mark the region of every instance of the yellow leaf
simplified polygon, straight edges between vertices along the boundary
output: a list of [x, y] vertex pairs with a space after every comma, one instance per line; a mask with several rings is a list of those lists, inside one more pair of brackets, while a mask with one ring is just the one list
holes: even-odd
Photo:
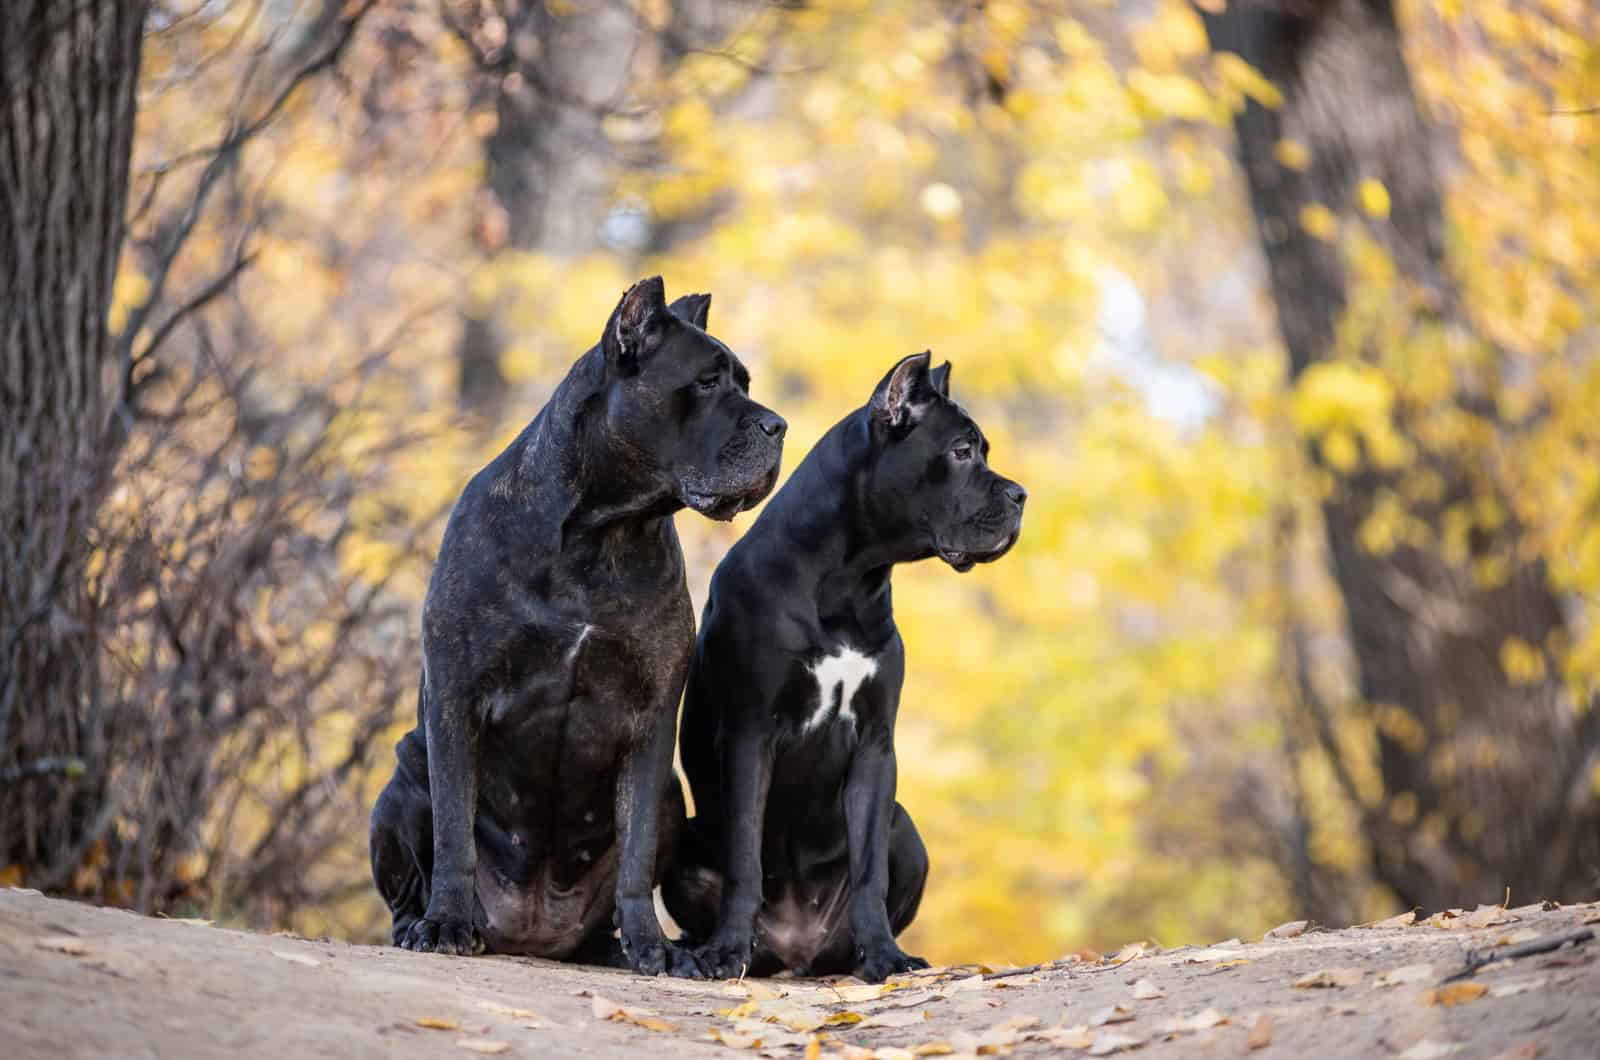
[[1477, 981], [1457, 982], [1428, 992], [1423, 996], [1423, 1004], [1431, 1006], [1436, 1005], [1451, 1007], [1477, 999], [1489, 991], [1486, 985]]
[[1282, 91], [1239, 55], [1229, 52], [1220, 52], [1215, 56], [1214, 64], [1218, 74], [1227, 86], [1269, 108], [1275, 109], [1283, 105]]
[[1302, 141], [1286, 138], [1278, 141], [1274, 147], [1274, 158], [1284, 167], [1299, 172], [1307, 171], [1311, 162], [1311, 151]]
[[1302, 207], [1299, 212], [1299, 223], [1306, 232], [1314, 237], [1327, 242], [1332, 242], [1336, 239], [1339, 227], [1337, 217], [1328, 207], [1320, 203], [1311, 203]]
[[453, 1030], [458, 1029], [459, 1025], [456, 1021], [430, 1017], [416, 1018], [416, 1025], [423, 1028], [439, 1030]]
[[1370, 216], [1381, 219], [1389, 217], [1391, 202], [1389, 193], [1384, 184], [1374, 178], [1366, 178], [1361, 181], [1358, 187], [1358, 197], [1363, 210]]

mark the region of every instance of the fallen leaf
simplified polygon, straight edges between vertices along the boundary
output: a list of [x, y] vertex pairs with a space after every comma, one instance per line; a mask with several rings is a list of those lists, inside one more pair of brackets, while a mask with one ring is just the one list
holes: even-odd
[[759, 1035], [745, 1034], [713, 1027], [709, 1032], [710, 1038], [733, 1049], [753, 1049], [759, 1047], [763, 1040]]
[[732, 982], [725, 985], [724, 992], [732, 996], [758, 1000], [775, 1000], [785, 996], [785, 992], [781, 990], [756, 980], [746, 980], [741, 982]]
[[1292, 985], [1299, 989], [1322, 988], [1340, 988], [1354, 986], [1360, 983], [1364, 973], [1358, 968], [1333, 968], [1315, 971], [1302, 976], [1294, 981]]
[[1412, 964], [1389, 970], [1378, 977], [1374, 983], [1374, 987], [1388, 987], [1418, 982], [1426, 980], [1433, 976], [1433, 968], [1431, 964]]
[[1141, 978], [1133, 984], [1132, 995], [1135, 1000], [1151, 1000], [1164, 997], [1165, 993], [1148, 978]]
[[1421, 923], [1447, 930], [1455, 930], [1464, 928], [1466, 917], [1464, 910], [1458, 909], [1447, 909], [1434, 914]]
[[915, 1054], [909, 1049], [894, 1046], [884, 1047], [880, 1046], [873, 1051], [873, 1060], [914, 1060]]
[[1091, 1015], [1088, 1022], [1090, 1027], [1098, 1027], [1110, 1024], [1132, 1021], [1134, 1017], [1132, 1010], [1125, 1006], [1118, 1004], [1097, 1011]]
[[1444, 1043], [1423, 1039], [1412, 1046], [1400, 1055], [1399, 1060], [1435, 1060], [1461, 1051], [1463, 1047], [1459, 1044], [1453, 1043]]
[[42, 949], [50, 950], [73, 956], [84, 956], [91, 953], [91, 948], [81, 939], [71, 936], [48, 936], [35, 939], [35, 945]]
[[444, 1030], [453, 1030], [458, 1029], [459, 1025], [456, 1021], [429, 1017], [415, 1019], [416, 1025], [427, 1029]]
[[965, 978], [954, 980], [943, 985], [940, 989], [941, 994], [946, 994], [969, 990], [983, 989], [987, 984], [980, 973]]
[[1540, 937], [1539, 932], [1530, 928], [1522, 928], [1495, 939], [1494, 946], [1515, 945], [1531, 941]]
[[855, 1025], [862, 1023], [865, 1018], [861, 1013], [848, 1010], [828, 1014], [821, 1023], [822, 1027]]
[[496, 1055], [506, 1053], [510, 1048], [510, 1043], [503, 1041], [477, 1038], [457, 1039], [455, 1045], [465, 1050], [486, 1055]]
[[1184, 960], [1188, 963], [1206, 963], [1214, 961], [1227, 961], [1241, 958], [1243, 954], [1240, 950], [1223, 946], [1215, 946], [1185, 954]]
[[1236, 959], [1220, 962], [1214, 965], [1214, 970], [1223, 970], [1238, 967], [1252, 963], [1251, 959], [1245, 958]]
[[1088, 1051], [1088, 1055], [1096, 1057], [1110, 1055], [1120, 1051], [1134, 1049], [1144, 1044], [1144, 1039], [1135, 1036], [1112, 1032], [1103, 1032], [1098, 1035]]
[[760, 1011], [761, 1002], [754, 1000], [748, 1000], [730, 1009], [718, 1010], [717, 1015], [731, 1020], [735, 1020], [752, 1017]]
[[1057, 1027], [1041, 1029], [1028, 1035], [1028, 1039], [1042, 1041], [1065, 1048], [1082, 1050], [1090, 1047], [1096, 1041], [1096, 1034], [1092, 1033], [1086, 1025], [1081, 1024], [1070, 1027]]
[[1263, 1049], [1272, 1043], [1273, 1021], [1269, 1015], [1261, 1014], [1255, 1020], [1251, 1026], [1247, 1039], [1247, 1047], [1251, 1050]]
[[1534, 1060], [1543, 1053], [1543, 1044], [1537, 1041], [1529, 1041], [1493, 1056], [1488, 1060]]
[[828, 986], [828, 990], [837, 995], [837, 1000], [844, 1003], [857, 1003], [872, 1000], [883, 996], [899, 988], [893, 984], [851, 984], [842, 986]]
[[1451, 1007], [1477, 999], [1489, 991], [1485, 984], [1474, 981], [1465, 981], [1450, 984], [1435, 990], [1431, 990], [1423, 995], [1423, 1003], [1427, 1005], [1440, 1005], [1446, 1007]]
[[494, 1000], [480, 1000], [478, 1004], [479, 1008], [506, 1019], [518, 1021], [522, 1026], [531, 1029], [538, 1029], [540, 1017], [536, 1014], [528, 1010], [508, 1006]]
[[1466, 917], [1466, 927], [1474, 929], [1497, 926], [1514, 922], [1518, 919], [1508, 913], [1504, 907], [1496, 905], [1481, 905]]
[[820, 1060], [821, 1046], [821, 1039], [816, 1036], [811, 1036], [806, 1044], [804, 1056], [804, 1060]]
[[1002, 1021], [990, 1029], [997, 1032], [1016, 1031], [1026, 1031], [1040, 1026], [1042, 1021], [1038, 1016], [1018, 1015]]
[[1309, 926], [1309, 920], [1298, 920], [1279, 925], [1265, 933], [1264, 939], [1292, 939], [1304, 934]]
[[649, 1030], [661, 1032], [673, 1032], [678, 1029], [676, 1025], [656, 1017], [648, 1010], [626, 1008], [619, 1003], [598, 995], [592, 995], [592, 1013], [596, 1019], [624, 1022]]
[[272, 955], [286, 961], [308, 967], [315, 967], [320, 966], [321, 962], [315, 958], [294, 952], [273, 950]]
[[1490, 988], [1490, 997], [1503, 997], [1512, 996], [1543, 987], [1547, 981], [1544, 976], [1525, 980], [1501, 983], [1497, 984]]
[[940, 1056], [953, 1055], [955, 1051], [954, 1046], [946, 1041], [940, 1040], [925, 1043], [915, 1046], [911, 1051], [914, 1056]]
[[1586, 925], [1600, 923], [1600, 910], [1587, 913], [1581, 920], [1581, 924]]
[[1177, 1018], [1166, 1021], [1161, 1028], [1162, 1032], [1169, 1035], [1201, 1031], [1229, 1022], [1229, 1017], [1214, 1008], [1208, 1008], [1190, 1017]]
[[1414, 909], [1385, 919], [1361, 926], [1372, 928], [1399, 928], [1413, 926], [1416, 921], [1416, 913]]

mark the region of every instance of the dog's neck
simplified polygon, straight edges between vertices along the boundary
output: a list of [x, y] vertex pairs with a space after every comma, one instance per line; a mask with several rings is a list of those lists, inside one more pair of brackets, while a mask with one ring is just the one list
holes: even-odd
[[642, 468], [638, 454], [627, 451], [602, 430], [605, 370], [602, 351], [596, 346], [577, 361], [545, 405], [507, 450], [513, 456], [497, 474], [494, 492], [534, 511], [560, 513], [559, 528], [564, 543], [576, 535], [615, 538], [636, 529], [653, 535], [684, 505], [654, 472]]
[[875, 523], [867, 499], [874, 445], [867, 410], [860, 409], [835, 425], [798, 467], [783, 491], [787, 503], [769, 505], [760, 522], [771, 513], [780, 531], [808, 556], [794, 588], [812, 595], [822, 617], [844, 610], [880, 612], [883, 619], [890, 618], [891, 575], [894, 565], [926, 558], [933, 553], [911, 526], [887, 533]]

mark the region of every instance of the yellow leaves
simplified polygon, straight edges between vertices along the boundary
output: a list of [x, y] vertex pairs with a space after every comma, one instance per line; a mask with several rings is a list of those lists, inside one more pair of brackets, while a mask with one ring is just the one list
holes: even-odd
[[1305, 172], [1309, 167], [1312, 159], [1310, 150], [1301, 140], [1286, 138], [1278, 141], [1274, 146], [1274, 157], [1280, 165], [1297, 172]]
[[1357, 197], [1363, 211], [1373, 218], [1386, 219], [1390, 214], [1391, 201], [1389, 193], [1384, 184], [1374, 178], [1365, 178], [1358, 184]]
[[1500, 666], [1512, 683], [1523, 685], [1538, 683], [1546, 677], [1547, 669], [1544, 653], [1536, 646], [1514, 636], [1503, 641], [1500, 650]]
[[1226, 116], [1226, 111], [1195, 79], [1179, 73], [1154, 73], [1136, 66], [1127, 73], [1127, 84], [1136, 99], [1155, 117], [1220, 123]]
[[1337, 239], [1339, 224], [1337, 217], [1325, 204], [1313, 202], [1302, 206], [1298, 214], [1298, 222], [1301, 228], [1314, 237], [1325, 242], [1333, 242]]
[[1380, 371], [1368, 365], [1341, 361], [1328, 361], [1310, 365], [1300, 376], [1291, 398], [1291, 417], [1303, 435], [1315, 436], [1340, 427], [1362, 432], [1388, 422], [1394, 398], [1392, 387]]
[[1435, 990], [1428, 991], [1423, 997], [1423, 1004], [1430, 1006], [1454, 1007], [1477, 999], [1488, 993], [1488, 988], [1484, 983], [1473, 981], [1464, 981], [1450, 984]]
[[[1241, 57], [1231, 52], [1219, 52], [1213, 56], [1213, 69], [1224, 85], [1234, 93], [1235, 101], [1247, 97], [1268, 108], [1275, 109], [1282, 105], [1283, 97], [1281, 90], [1266, 78], [1254, 67]], [[1235, 103], [1235, 110], [1241, 104]]]
[[1427, 730], [1414, 714], [1397, 704], [1390, 703], [1374, 705], [1374, 714], [1380, 732], [1414, 754], [1419, 753], [1425, 748], [1427, 741]]
[[149, 294], [150, 289], [149, 280], [128, 261], [129, 256], [124, 255], [113, 285], [111, 302], [108, 310], [107, 329], [114, 334], [121, 333], [131, 310], [143, 304]]
[[677, 1025], [657, 1017], [650, 1010], [628, 1008], [619, 1003], [599, 995], [592, 995], [591, 1000], [592, 1015], [594, 1019], [626, 1023], [652, 1031], [672, 1033], [678, 1030]]

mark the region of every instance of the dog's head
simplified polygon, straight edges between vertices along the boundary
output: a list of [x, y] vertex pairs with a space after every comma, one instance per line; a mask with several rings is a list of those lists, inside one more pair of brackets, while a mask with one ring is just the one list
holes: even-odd
[[705, 332], [710, 295], [686, 295], [668, 307], [660, 276], [636, 283], [624, 294], [608, 321], [601, 344], [608, 377], [604, 414], [606, 428], [632, 458], [646, 465], [646, 472], [686, 506], [712, 518], [728, 519], [760, 502], [771, 491], [778, 474], [786, 423], [781, 417], [748, 397], [749, 374], [731, 349]]
[[996, 560], [1011, 548], [1019, 536], [1026, 490], [988, 467], [989, 443], [976, 423], [949, 395], [950, 363], [932, 369], [930, 351], [902, 358], [879, 383], [866, 407], [875, 455], [866, 499], [879, 530], [898, 538], [909, 537], [924, 554], [936, 555], [962, 573], [976, 564]]

